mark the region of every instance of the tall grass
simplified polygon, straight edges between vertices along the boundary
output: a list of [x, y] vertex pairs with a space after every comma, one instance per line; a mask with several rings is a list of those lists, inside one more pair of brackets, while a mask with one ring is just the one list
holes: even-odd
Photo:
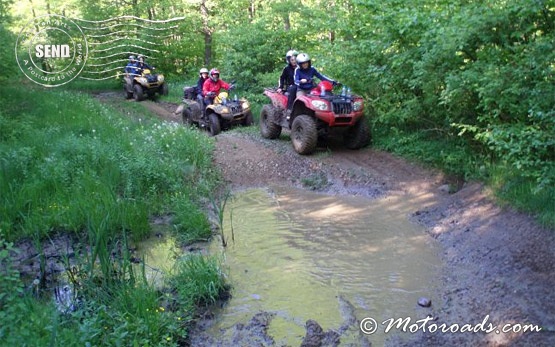
[[145, 282], [139, 281], [135, 283], [125, 282], [110, 286], [87, 286], [77, 310], [62, 313], [49, 301], [36, 300], [31, 291], [27, 291], [17, 272], [11, 263], [8, 253], [13, 251], [13, 245], [0, 239], [0, 303], [2, 309], [0, 313], [0, 345], [5, 346], [179, 346], [187, 345], [188, 329], [197, 306], [214, 302], [228, 290], [219, 260], [201, 255], [190, 255], [179, 260], [172, 276], [168, 281], [173, 289], [164, 293], [156, 290]]
[[0, 99], [3, 106], [0, 116], [0, 188], [3, 193], [0, 199], [0, 227], [2, 235], [11, 240], [23, 236], [46, 235], [59, 230], [78, 232], [90, 228], [106, 230], [108, 234], [128, 229], [132, 238], [140, 238], [149, 232], [148, 216], [172, 212], [177, 216], [189, 213], [179, 208], [183, 201], [196, 201], [209, 193], [218, 179], [211, 167], [211, 151], [213, 144], [202, 135], [174, 124], [152, 122], [140, 117], [134, 122], [117, 114], [114, 110], [87, 96], [76, 92], [9, 88], [3, 88]]
[[[186, 343], [188, 324], [197, 304], [218, 293], [211, 290], [208, 295], [181, 291], [177, 301], [192, 303], [182, 307], [167, 305], [177, 299], [168, 296], [177, 290], [169, 288], [166, 295], [152, 286], [131, 266], [127, 243], [129, 239], [138, 240], [149, 234], [151, 217], [172, 214], [174, 227], [183, 240], [207, 239], [211, 232], [210, 226], [200, 207], [219, 180], [211, 162], [212, 140], [200, 133], [174, 124], [162, 123], [150, 118], [132, 103], [111, 107], [85, 94], [72, 90], [47, 90], [32, 86], [26, 89], [15, 87], [0, 87], [0, 250], [0, 341], [9, 345], [50, 345], [177, 346]], [[10, 254], [15, 251], [11, 242], [23, 238], [32, 238], [40, 251], [42, 241], [61, 231], [78, 235], [87, 247], [85, 252], [76, 252], [77, 262], [68, 276], [79, 298], [73, 311], [62, 312], [56, 308], [50, 297], [38, 298], [36, 285], [27, 288], [10, 262]], [[225, 281], [216, 263], [205, 260], [180, 268], [175, 275], [185, 278], [184, 272], [194, 273], [196, 288], [222, 289]], [[216, 273], [218, 277], [195, 274]], [[91, 89], [96, 90], [96, 85], [86, 85]]]
[[193, 307], [196, 305], [205, 305], [214, 303], [229, 289], [225, 282], [225, 277], [221, 270], [221, 262], [217, 258], [205, 256], [201, 254], [189, 254], [176, 263], [170, 282], [172, 287], [177, 289], [177, 302], [180, 307]]
[[536, 182], [504, 164], [500, 161], [493, 161], [487, 153], [480, 152], [456, 136], [432, 137], [424, 131], [406, 132], [393, 129], [380, 129], [378, 124], [373, 132], [374, 144], [378, 147], [442, 170], [448, 174], [467, 180], [479, 180], [485, 182], [491, 186], [499, 203], [510, 206], [534, 216], [541, 225], [551, 228], [555, 228], [555, 188], [549, 185], [538, 191]]

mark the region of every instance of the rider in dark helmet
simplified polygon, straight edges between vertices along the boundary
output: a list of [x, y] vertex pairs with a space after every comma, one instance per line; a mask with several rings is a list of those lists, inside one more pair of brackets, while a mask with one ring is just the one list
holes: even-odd
[[149, 65], [146, 63], [145, 58], [143, 55], [139, 55], [137, 59], [138, 60], [137, 65], [137, 72], [138, 74], [142, 74], [143, 70], [146, 69], [153, 70], [153, 68]]

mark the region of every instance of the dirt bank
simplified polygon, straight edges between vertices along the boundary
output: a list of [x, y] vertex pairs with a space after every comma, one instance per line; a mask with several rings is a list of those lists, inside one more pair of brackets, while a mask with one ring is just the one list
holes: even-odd
[[[524, 333], [429, 333], [404, 334], [403, 338], [392, 335], [388, 343], [392, 346], [555, 346], [555, 232], [538, 227], [530, 217], [495, 205], [482, 185], [478, 183], [465, 183], [400, 159], [390, 154], [369, 148], [358, 151], [345, 150], [340, 143], [330, 143], [327, 148], [320, 148], [312, 156], [299, 156], [293, 150], [286, 134], [273, 141], [262, 139], [254, 127], [247, 131], [222, 133], [216, 137], [216, 149], [214, 159], [232, 190], [273, 185], [291, 185], [332, 194], [349, 194], [373, 197], [388, 195], [400, 197], [414, 202], [414, 208], [408, 217], [425, 226], [427, 234], [442, 247], [442, 286], [432, 299], [431, 309], [415, 309], [415, 316], [422, 318], [432, 315], [436, 324], [479, 324], [489, 315], [488, 322], [500, 327], [504, 324], [533, 324], [542, 327], [542, 332]], [[179, 120], [172, 112], [177, 105], [145, 101], [143, 105], [167, 120]], [[203, 345], [202, 330], [192, 339], [193, 345]], [[267, 338], [258, 345], [272, 346], [272, 338]], [[263, 324], [253, 324], [258, 327], [267, 325], [267, 315]], [[218, 341], [217, 345], [226, 345], [226, 341]], [[335, 340], [324, 345], [336, 345]]]

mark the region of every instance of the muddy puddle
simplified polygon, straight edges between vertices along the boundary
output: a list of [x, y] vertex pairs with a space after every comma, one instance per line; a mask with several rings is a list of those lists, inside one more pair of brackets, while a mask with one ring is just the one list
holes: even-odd
[[[224, 232], [229, 244], [223, 251], [220, 242], [213, 242], [211, 253], [216, 254], [224, 253], [227, 270], [233, 287], [231, 300], [216, 313], [216, 318], [205, 333], [219, 341], [228, 340], [234, 325], [247, 323], [256, 313], [267, 312], [273, 313], [268, 332], [277, 345], [299, 346], [305, 334], [305, 322], [310, 319], [319, 323], [324, 330], [337, 330], [349, 320], [373, 317], [379, 322], [392, 318], [412, 317], [418, 319], [425, 317], [428, 309], [418, 307], [417, 302], [420, 297], [434, 298], [435, 286], [433, 280], [439, 270], [437, 248], [419, 227], [406, 218], [415, 208], [410, 202], [391, 197], [375, 200], [358, 197], [329, 196], [290, 188], [273, 188], [267, 190], [259, 189], [236, 193], [227, 206]], [[368, 338], [374, 345], [383, 345], [387, 336], [379, 331]], [[352, 328], [351, 336], [341, 336], [341, 343], [356, 343], [358, 328]], [[231, 241], [232, 228], [235, 241]]]

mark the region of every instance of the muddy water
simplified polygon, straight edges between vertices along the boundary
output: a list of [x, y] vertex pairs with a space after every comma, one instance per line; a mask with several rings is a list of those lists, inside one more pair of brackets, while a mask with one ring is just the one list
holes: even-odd
[[[227, 207], [224, 232], [229, 244], [224, 253], [233, 290], [230, 302], [217, 314], [217, 320], [208, 333], [213, 336], [230, 331], [230, 327], [238, 322], [245, 323], [256, 313], [266, 311], [277, 314], [270, 324], [269, 333], [279, 345], [299, 346], [305, 333], [304, 324], [309, 319], [316, 320], [324, 330], [337, 329], [354, 313], [359, 320], [365, 317], [373, 317], [379, 322], [392, 318], [412, 317], [418, 319], [426, 316], [426, 309], [417, 307], [417, 299], [422, 296], [433, 298], [434, 286], [432, 282], [439, 263], [435, 247], [419, 227], [407, 220], [407, 215], [416, 209], [410, 202], [392, 198], [370, 200], [360, 197], [329, 196], [288, 188], [273, 188], [269, 190], [251, 190], [236, 194]], [[375, 345], [382, 345], [386, 337], [382, 329], [368, 339]], [[235, 241], [230, 242], [232, 227]], [[214, 242], [213, 247], [218, 248], [220, 242]], [[222, 252], [215, 248], [212, 253]], [[350, 338], [342, 337], [342, 342]]]

